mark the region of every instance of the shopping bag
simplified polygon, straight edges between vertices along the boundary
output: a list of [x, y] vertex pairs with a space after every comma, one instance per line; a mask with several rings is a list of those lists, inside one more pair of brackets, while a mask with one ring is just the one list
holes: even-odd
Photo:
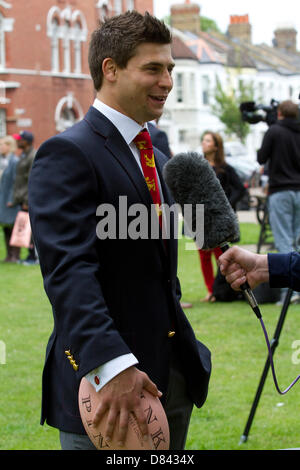
[[31, 241], [31, 228], [30, 224], [29, 213], [25, 211], [19, 211], [17, 214], [12, 233], [9, 244], [10, 246], [21, 247], [29, 248]]

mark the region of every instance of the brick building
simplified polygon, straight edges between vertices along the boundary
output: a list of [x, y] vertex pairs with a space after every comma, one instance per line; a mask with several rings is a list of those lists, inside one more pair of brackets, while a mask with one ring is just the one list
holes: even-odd
[[27, 0], [23, 2], [19, 0], [0, 0], [0, 135], [11, 134], [26, 130], [34, 132], [36, 148], [50, 136], [62, 131], [84, 116], [94, 97], [94, 91], [88, 68], [88, 46], [91, 32], [97, 27], [99, 20], [129, 10], [135, 9], [143, 13], [147, 11], [153, 14], [153, 0]]

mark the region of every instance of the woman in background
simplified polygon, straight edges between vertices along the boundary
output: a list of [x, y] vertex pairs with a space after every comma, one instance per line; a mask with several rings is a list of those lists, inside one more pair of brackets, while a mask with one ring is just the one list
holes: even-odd
[[[202, 146], [203, 154], [213, 168], [230, 203], [233, 209], [236, 210], [236, 204], [242, 197], [245, 191], [245, 189], [239, 177], [233, 167], [226, 163], [225, 158], [223, 140], [219, 134], [211, 131], [206, 131], [202, 137]], [[201, 267], [206, 287], [208, 292], [202, 302], [213, 302], [216, 300], [213, 294], [213, 286], [215, 278], [212, 260], [212, 255], [214, 255], [217, 260], [222, 253], [221, 249], [218, 247], [211, 250], [198, 249]]]
[[5, 136], [0, 141], [0, 154], [5, 158], [7, 163], [1, 177], [0, 184], [0, 224], [3, 228], [6, 251], [6, 256], [3, 262], [18, 262], [19, 258], [20, 248], [10, 246], [9, 243], [13, 227], [17, 214], [21, 207], [17, 206], [11, 207], [13, 194], [13, 190], [16, 173], [16, 167], [19, 160], [15, 153], [16, 151], [16, 142], [14, 138], [10, 136]]

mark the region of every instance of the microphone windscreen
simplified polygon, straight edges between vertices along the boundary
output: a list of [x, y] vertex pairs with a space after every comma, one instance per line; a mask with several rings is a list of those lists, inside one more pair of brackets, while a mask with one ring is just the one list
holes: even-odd
[[164, 168], [164, 178], [174, 198], [176, 203], [180, 205], [184, 215], [184, 205], [191, 205], [193, 208], [191, 220], [192, 224], [191, 230], [195, 233], [196, 223], [196, 205], [200, 204], [204, 206], [204, 223], [202, 240], [204, 239], [201, 249], [212, 249], [229, 242], [237, 242], [240, 236], [238, 220], [213, 169], [207, 160], [196, 152], [190, 152], [177, 154], [168, 161]]

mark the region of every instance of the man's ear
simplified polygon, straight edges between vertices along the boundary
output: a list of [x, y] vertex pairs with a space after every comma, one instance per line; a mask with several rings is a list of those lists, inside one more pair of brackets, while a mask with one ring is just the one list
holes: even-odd
[[103, 61], [102, 66], [102, 70], [104, 78], [110, 82], [114, 82], [116, 78], [117, 65], [116, 65], [115, 61], [111, 58], [105, 58]]

